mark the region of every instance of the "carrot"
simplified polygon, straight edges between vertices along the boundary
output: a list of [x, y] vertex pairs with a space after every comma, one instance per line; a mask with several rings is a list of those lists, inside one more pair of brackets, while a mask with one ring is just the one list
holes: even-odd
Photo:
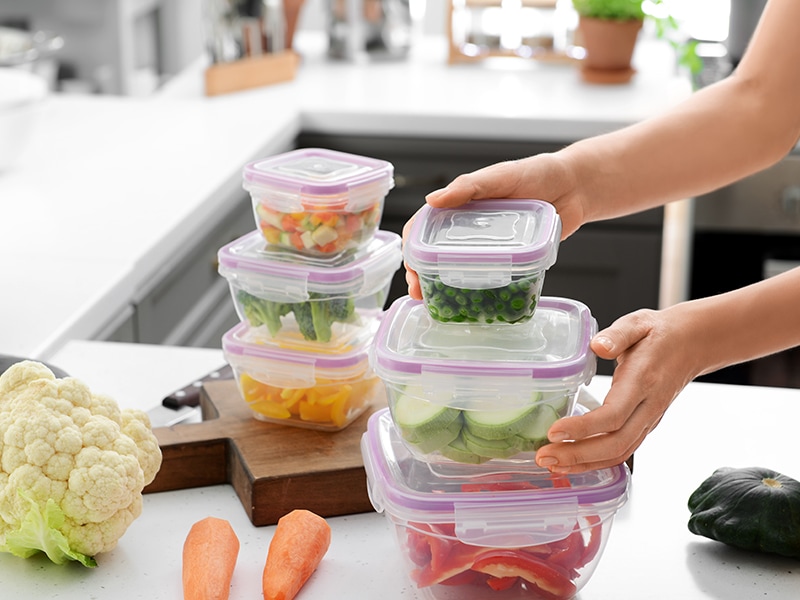
[[211, 517], [207, 517], [195, 523], [191, 528], [185, 540], [183, 550], [183, 569], [182, 573], [184, 600], [228, 600], [230, 591], [230, 586], [240, 546], [239, 540], [230, 524], [227, 520]]
[[331, 529], [325, 519], [308, 510], [298, 509], [290, 512], [279, 519], [274, 535], [270, 543], [262, 580], [263, 595], [265, 600], [292, 600], [316, 569], [327, 551], [331, 538]]

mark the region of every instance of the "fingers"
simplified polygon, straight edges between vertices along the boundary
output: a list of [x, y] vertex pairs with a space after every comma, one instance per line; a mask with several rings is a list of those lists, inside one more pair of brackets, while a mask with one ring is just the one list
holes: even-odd
[[[606, 429], [610, 433], [601, 433], [579, 438], [575, 441], [565, 441], [552, 443], [541, 448], [536, 455], [536, 461], [539, 466], [547, 468], [554, 472], [567, 473], [574, 473], [617, 465], [627, 460], [641, 444], [658, 422], [658, 417], [653, 421], [645, 409], [640, 415], [637, 410], [633, 416], [625, 421], [624, 425], [619, 429], [591, 424], [586, 429]], [[577, 421], [607, 420], [609, 417], [600, 413], [602, 407], [583, 416], [570, 418], [574, 423], [570, 426], [580, 431], [583, 425], [575, 425]], [[620, 417], [612, 414], [610, 423]]]
[[612, 325], [596, 334], [590, 342], [590, 348], [600, 358], [611, 360], [618, 359], [622, 354], [652, 332], [652, 311], [646, 310], [640, 310], [617, 319]]
[[470, 173], [460, 175], [444, 188], [432, 192], [426, 196], [426, 202], [434, 207], [441, 208], [457, 207], [472, 200], [495, 198], [507, 198], [520, 197], [518, 193], [521, 171], [518, 161], [509, 161], [492, 165]]
[[408, 287], [408, 295], [413, 299], [418, 300], [422, 300], [421, 290], [418, 277], [416, 273], [412, 270], [406, 266], [406, 273], [405, 277]]

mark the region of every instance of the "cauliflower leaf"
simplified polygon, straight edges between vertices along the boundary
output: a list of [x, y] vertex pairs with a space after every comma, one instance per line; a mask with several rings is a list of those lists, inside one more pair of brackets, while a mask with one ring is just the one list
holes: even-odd
[[22, 558], [28, 558], [39, 552], [44, 552], [52, 562], [59, 565], [69, 561], [77, 561], [87, 567], [96, 567], [97, 563], [94, 558], [75, 551], [71, 548], [68, 540], [59, 528], [63, 526], [65, 519], [64, 513], [52, 498], [48, 499], [43, 512], [38, 503], [22, 490], [18, 490], [18, 495], [30, 504], [30, 508], [20, 525], [18, 529], [5, 533], [5, 544], [0, 549]]

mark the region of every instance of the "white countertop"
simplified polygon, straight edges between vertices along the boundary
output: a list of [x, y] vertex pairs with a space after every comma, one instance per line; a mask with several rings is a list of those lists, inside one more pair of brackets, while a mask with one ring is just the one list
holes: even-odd
[[443, 40], [421, 40], [408, 60], [388, 63], [360, 64], [329, 61], [312, 40], [301, 51], [303, 59], [295, 81], [213, 98], [202, 96], [202, 64], [194, 65], [157, 95], [147, 99], [103, 96], [52, 96], [43, 107], [37, 130], [13, 169], [0, 174], [0, 252], [4, 294], [0, 295], [0, 353], [46, 359], [71, 338], [92, 339], [138, 299], [169, 262], [176, 250], [210, 228], [233, 194], [241, 190], [241, 168], [249, 160], [287, 150], [300, 130], [331, 133], [567, 142], [617, 128], [660, 112], [691, 94], [687, 79], [674, 74], [673, 61], [662, 45], [636, 55], [639, 71], [632, 84], [624, 86], [592, 86], [581, 83], [576, 68], [519, 61], [500, 69], [474, 64], [447, 65]]
[[[749, 600], [756, 598], [795, 600], [800, 589], [800, 568], [796, 560], [743, 552], [689, 533], [687, 526], [689, 514], [686, 504], [690, 493], [718, 467], [766, 466], [797, 479], [800, 475], [795, 431], [800, 420], [800, 399], [798, 390], [691, 383], [636, 454], [630, 499], [617, 515], [597, 570], [578, 597], [583, 600]], [[97, 598], [171, 600], [181, 597], [181, 547], [191, 524], [210, 514], [230, 521], [240, 539], [241, 547], [230, 595], [231, 600], [259, 598], [261, 574], [273, 527], [253, 528], [231, 486], [213, 487], [145, 495], [143, 515], [132, 524], [114, 551], [98, 557], [98, 568], [89, 571], [76, 563], [59, 567], [40, 557], [24, 560], [0, 553], [0, 578], [4, 598], [75, 599]], [[150, 407], [166, 394], [219, 365], [221, 357], [219, 351], [91, 342], [71, 342], [51, 358], [54, 364], [83, 379], [92, 389], [113, 395], [122, 406]], [[407, 578], [387, 517], [374, 513], [329, 518], [333, 540], [328, 553], [297, 599], [307, 600], [341, 598], [408, 600], [418, 597]], [[611, 380], [597, 376], [588, 389], [601, 398]]]

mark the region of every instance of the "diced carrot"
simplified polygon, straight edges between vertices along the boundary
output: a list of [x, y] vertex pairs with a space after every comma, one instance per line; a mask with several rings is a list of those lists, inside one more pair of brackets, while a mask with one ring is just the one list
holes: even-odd
[[280, 518], [269, 546], [266, 562], [262, 578], [262, 592], [265, 600], [292, 600], [318, 567], [330, 545], [331, 537], [331, 529], [325, 519], [310, 511], [302, 509], [296, 509]]
[[319, 246], [318, 247], [318, 251], [327, 254], [335, 252], [341, 244], [335, 241]]
[[281, 219], [281, 227], [285, 232], [294, 233], [297, 229], [297, 222], [293, 219], [291, 215], [285, 214]]
[[191, 528], [184, 542], [182, 560], [183, 600], [225, 600], [229, 598], [231, 582], [241, 543], [227, 520], [212, 517], [208, 517], [195, 523]]
[[293, 231], [290, 236], [290, 240], [293, 246], [297, 249], [301, 251], [305, 249], [305, 245], [303, 241], [301, 236], [302, 234], [298, 231]]
[[353, 214], [349, 214], [346, 221], [345, 226], [345, 230], [350, 233], [356, 233], [363, 227], [364, 223], [361, 217], [357, 215]]

